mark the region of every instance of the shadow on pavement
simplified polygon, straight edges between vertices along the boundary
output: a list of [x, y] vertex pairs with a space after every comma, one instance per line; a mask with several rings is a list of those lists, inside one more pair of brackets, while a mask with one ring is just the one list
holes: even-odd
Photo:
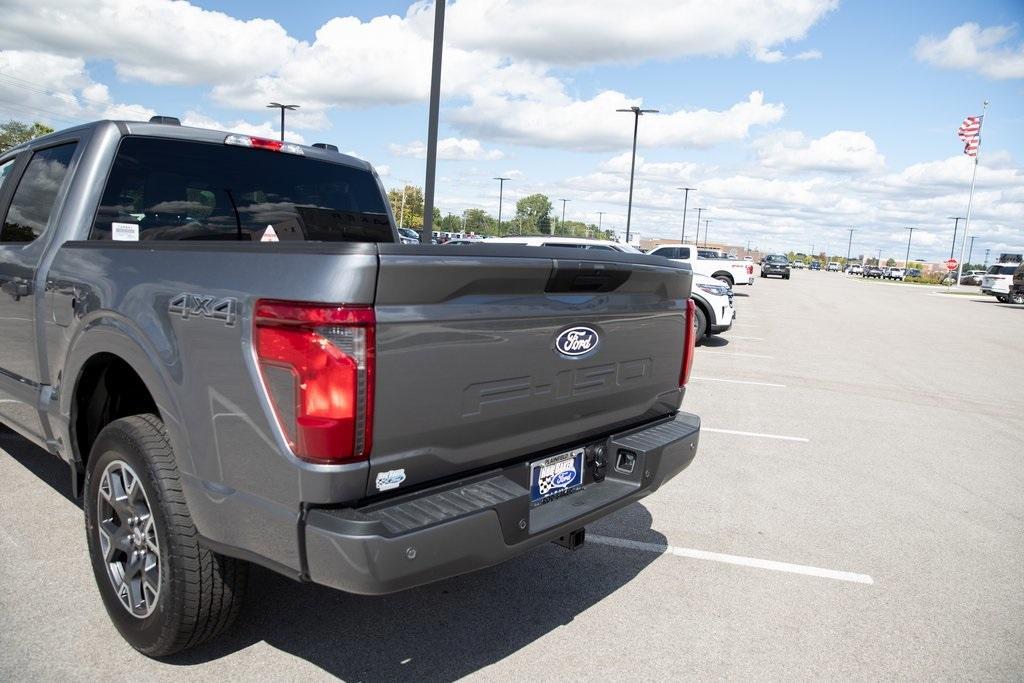
[[729, 341], [724, 337], [716, 335], [708, 335], [700, 342], [700, 346], [712, 348], [721, 348], [729, 345]]
[[44, 450], [3, 425], [0, 425], [0, 450], [5, 451], [16, 461], [66, 499], [77, 507], [81, 507], [80, 502], [72, 497], [71, 488], [71, 478], [68, 465], [60, 458]]
[[[630, 582], [659, 556], [654, 553], [623, 553], [607, 547], [588, 544], [575, 552], [548, 544], [501, 565], [394, 595], [371, 597], [352, 595], [311, 584], [302, 584], [254, 565], [247, 600], [234, 628], [214, 643], [162, 660], [169, 665], [192, 666], [227, 656], [261, 642], [307, 661], [342, 679], [365, 681], [451, 681], [506, 658], [563, 625]], [[0, 429], [0, 447], [74, 505], [66, 464], [16, 434]], [[663, 535], [651, 529], [652, 516], [644, 506], [636, 502], [615, 514], [630, 526], [629, 537], [660, 545], [668, 543]], [[580, 643], [576, 653], [584, 657], [587, 646], [599, 647], [599, 633], [592, 643]], [[539, 657], [561, 658], [565, 652], [538, 653]]]

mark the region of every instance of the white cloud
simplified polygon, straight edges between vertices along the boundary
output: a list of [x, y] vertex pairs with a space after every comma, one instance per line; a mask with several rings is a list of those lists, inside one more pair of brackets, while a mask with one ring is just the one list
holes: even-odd
[[[279, 139], [280, 135], [279, 123], [275, 124], [269, 121], [255, 123], [240, 119], [230, 123], [222, 123], [214, 119], [194, 111], [188, 111], [181, 119], [182, 125], [238, 133], [272, 139]], [[302, 144], [306, 144], [306, 139], [300, 134], [290, 129], [286, 121], [285, 134], [286, 141]]]
[[809, 139], [800, 132], [784, 132], [763, 137], [754, 143], [760, 163], [768, 168], [796, 171], [866, 172], [881, 169], [885, 163], [884, 156], [879, 153], [873, 140], [865, 132], [838, 130], [816, 139]]
[[146, 120], [155, 114], [153, 110], [138, 104], [117, 103], [113, 100], [106, 85], [93, 81], [86, 72], [85, 63], [81, 58], [66, 57], [40, 52], [3, 49], [0, 53], [0, 110], [17, 119], [43, 121], [58, 127], [98, 119]]
[[[451, 137], [438, 140], [438, 160], [500, 160], [505, 156], [502, 151], [495, 149], [486, 149], [479, 140], [468, 138], [460, 138]], [[422, 159], [426, 157], [426, 144], [418, 140], [404, 145], [394, 144], [389, 145], [389, 150], [396, 156], [405, 156]]]
[[812, 49], [798, 53], [793, 59], [801, 61], [812, 60], [817, 60], [821, 59], [823, 55], [821, 51], [816, 49]]
[[769, 48], [790, 41], [802, 39], [810, 28], [838, 6], [837, 0], [720, 0], [710, 3], [699, 0], [645, 0], [641, 6], [625, 0], [598, 2], [591, 0], [515, 0], [478, 0], [470, 2], [464, 0], [451, 6], [447, 36], [454, 44], [467, 49], [496, 52], [510, 57], [558, 65], [573, 66], [613, 62], [635, 62], [647, 59], [668, 59], [693, 56], [722, 56], [747, 51], [754, 55], [771, 53]]
[[752, 56], [758, 61], [765, 63], [777, 63], [785, 60], [786, 58], [785, 54], [778, 50], [770, 50], [762, 46], [759, 46], [752, 51]]
[[[627, 114], [615, 111], [642, 103], [615, 91], [604, 91], [588, 100], [573, 100], [564, 95], [550, 102], [490, 96], [477, 98], [473, 104], [456, 110], [451, 116], [454, 125], [482, 137], [541, 147], [555, 147], [586, 151], [605, 151], [631, 145], [632, 127]], [[709, 147], [722, 142], [745, 139], [752, 127], [776, 123], [785, 114], [782, 104], [765, 103], [763, 93], [754, 91], [746, 99], [721, 112], [702, 109], [643, 115], [637, 144], [644, 146], [674, 146]]]
[[1016, 31], [1014, 26], [995, 26], [984, 28], [973, 22], [967, 22], [951, 30], [945, 38], [930, 36], [920, 37], [915, 50], [915, 56], [920, 61], [944, 68], [975, 71], [991, 79], [1015, 79], [1024, 78], [1024, 44], [1010, 45], [1009, 41]]

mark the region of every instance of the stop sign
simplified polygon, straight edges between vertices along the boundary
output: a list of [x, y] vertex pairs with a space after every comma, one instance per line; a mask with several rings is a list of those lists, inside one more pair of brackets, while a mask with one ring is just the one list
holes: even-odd
[[958, 260], [954, 258], [950, 258], [945, 261], [946, 268], [950, 271], [956, 270], [958, 265]]

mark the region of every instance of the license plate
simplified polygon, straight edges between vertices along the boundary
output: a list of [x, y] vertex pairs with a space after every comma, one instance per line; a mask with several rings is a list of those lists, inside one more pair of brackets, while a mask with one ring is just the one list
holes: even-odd
[[580, 489], [583, 483], [584, 448], [579, 448], [571, 451], [551, 456], [542, 460], [531, 463], [530, 468], [530, 485], [531, 504], [538, 505]]

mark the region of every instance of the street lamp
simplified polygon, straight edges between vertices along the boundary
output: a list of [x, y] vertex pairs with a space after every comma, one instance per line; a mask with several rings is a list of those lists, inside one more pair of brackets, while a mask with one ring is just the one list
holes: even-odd
[[704, 246], [708, 248], [708, 234], [710, 219], [708, 218], [709, 219], [705, 219], [705, 231]]
[[597, 212], [599, 216], [599, 231], [602, 231], [602, 226], [603, 216], [605, 212]]
[[970, 249], [967, 261], [965, 263], [970, 264], [973, 252], [973, 245], [976, 238], [976, 236], [970, 236], [969, 239], [971, 240], [970, 245]]
[[503, 182], [511, 178], [503, 177], [496, 177], [492, 179], [499, 180], [499, 207], [497, 229], [498, 234], [501, 235], [501, 222], [502, 212], [503, 190]]
[[698, 188], [680, 187], [675, 188], [684, 190], [684, 207], [682, 228], [680, 244], [685, 243], [685, 232], [687, 213], [688, 197], [689, 191], [696, 191]]
[[848, 249], [846, 260], [847, 266], [849, 263], [851, 254], [852, 246], [852, 237], [855, 230], [853, 227], [848, 230], [849, 234]]
[[564, 199], [559, 199], [563, 204], [561, 223], [561, 226], [564, 232], [565, 227], [564, 225], [565, 221], [566, 203], [571, 200], [562, 198]]
[[967, 220], [963, 217], [948, 217], [949, 219], [953, 219], [955, 222], [954, 227], [954, 231], [953, 240], [951, 248], [950, 258], [953, 258], [956, 242], [957, 233], [958, 225], [959, 220]]
[[642, 109], [636, 106], [633, 106], [627, 109], [617, 109], [616, 112], [622, 112], [633, 113], [635, 118], [634, 125], [630, 179], [629, 195], [627, 209], [626, 243], [629, 244], [631, 220], [631, 208], [633, 192], [635, 163], [638, 127], [638, 121], [640, 116], [646, 113], [658, 113], [658, 110], [648, 109]]
[[428, 109], [428, 127], [424, 195], [424, 212], [421, 243], [430, 244], [432, 239], [434, 198], [435, 190], [441, 77], [443, 48], [443, 40], [446, 0], [435, 1], [433, 35], [431, 80]]
[[697, 223], [697, 234], [695, 238], [694, 245], [695, 249], [698, 245], [699, 239], [699, 233], [701, 217], [701, 213], [707, 209], [704, 207], [694, 207], [698, 214]]
[[276, 102], [272, 102], [267, 105], [267, 108], [275, 108], [280, 109], [280, 140], [284, 142], [285, 124], [285, 110], [290, 110], [294, 111], [300, 107], [300, 105], [294, 104], [283, 104]]
[[[905, 261], [904, 271], [905, 270], [909, 269], [909, 254], [910, 252], [912, 235], [915, 228], [911, 227], [907, 227], [905, 230], [909, 231], [908, 238], [908, 243]], [[904, 272], [904, 276], [906, 276], [906, 272]]]

